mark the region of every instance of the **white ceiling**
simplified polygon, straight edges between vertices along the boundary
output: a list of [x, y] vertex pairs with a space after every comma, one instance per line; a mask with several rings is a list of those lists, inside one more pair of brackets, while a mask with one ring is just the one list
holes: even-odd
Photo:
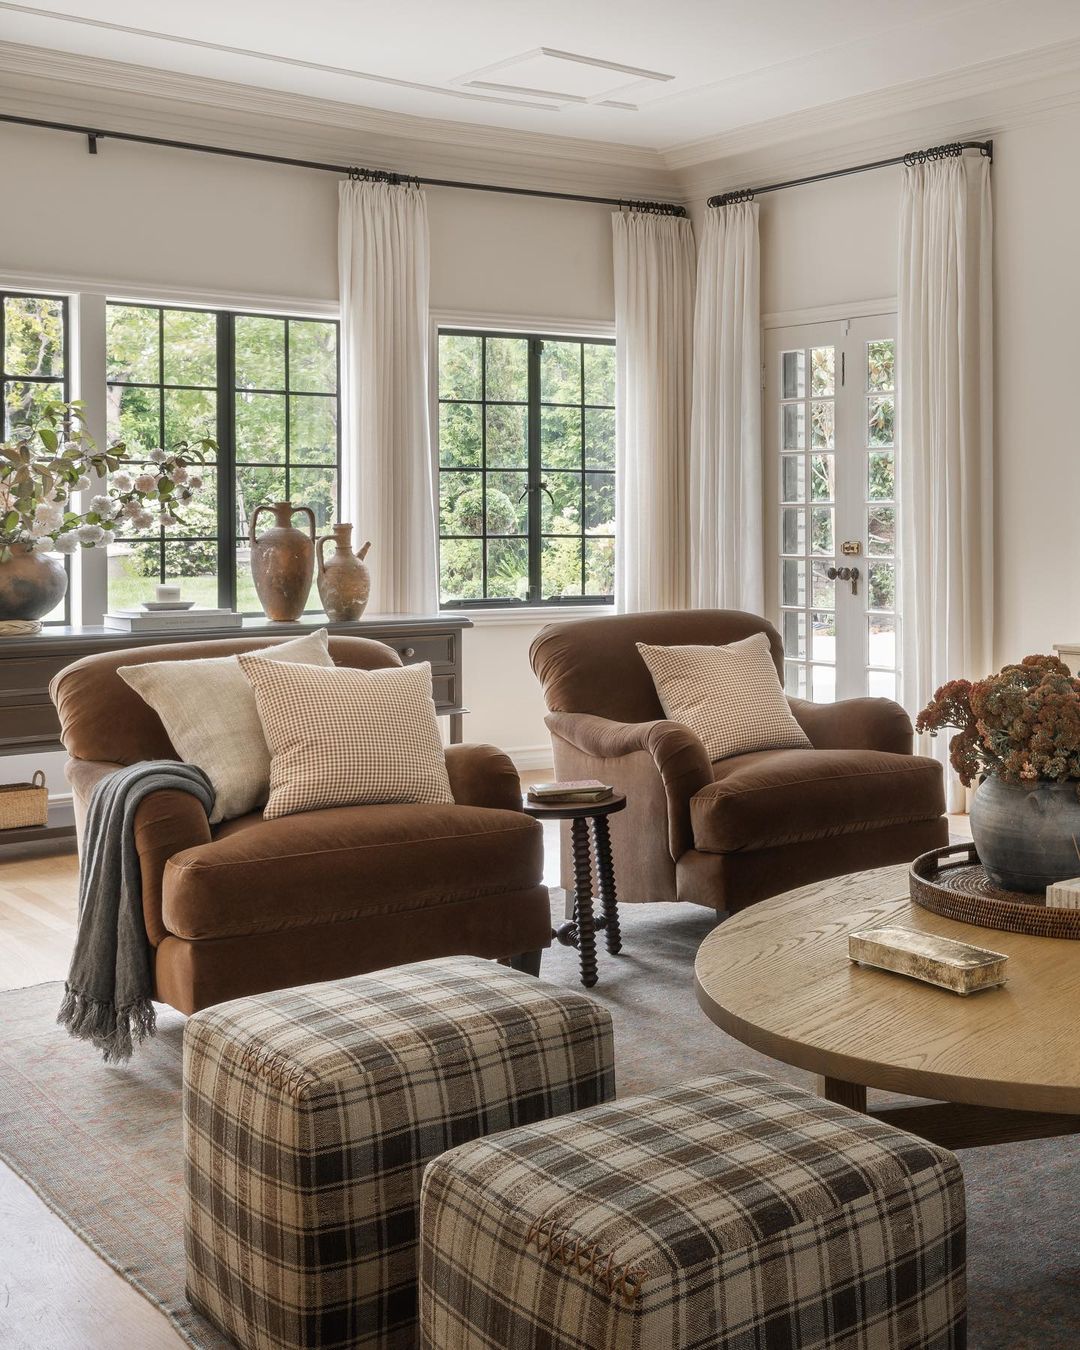
[[755, 123], [1080, 37], [1080, 4], [1075, 0], [761, 0], [756, 4], [722, 0], [381, 0], [156, 0], [63, 0], [54, 7], [0, 2], [0, 39], [413, 115], [668, 150]]

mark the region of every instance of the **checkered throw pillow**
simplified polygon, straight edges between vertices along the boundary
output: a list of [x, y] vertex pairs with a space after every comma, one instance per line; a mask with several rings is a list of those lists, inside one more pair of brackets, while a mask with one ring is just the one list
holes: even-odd
[[286, 665], [240, 655], [238, 661], [255, 694], [256, 705], [271, 756], [269, 797], [264, 814], [266, 819], [336, 806], [383, 803], [453, 803], [432, 695], [430, 663], [373, 670]]
[[711, 761], [755, 751], [788, 748], [813, 748], [810, 741], [792, 714], [783, 693], [771, 655], [769, 637], [763, 632], [723, 646], [652, 646], [638, 642], [636, 646], [650, 673], [666, 717], [691, 729], [703, 743]]

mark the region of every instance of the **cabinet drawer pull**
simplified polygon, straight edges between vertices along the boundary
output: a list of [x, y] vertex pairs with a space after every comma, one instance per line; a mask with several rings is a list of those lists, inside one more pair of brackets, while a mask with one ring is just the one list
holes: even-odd
[[416, 655], [415, 648], [411, 646], [407, 646], [401, 649], [400, 654], [404, 660], [409, 660]]

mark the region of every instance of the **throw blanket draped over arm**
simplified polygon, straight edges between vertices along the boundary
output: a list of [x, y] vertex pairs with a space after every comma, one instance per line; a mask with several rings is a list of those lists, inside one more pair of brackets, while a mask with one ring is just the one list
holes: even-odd
[[142, 762], [119, 770], [96, 784], [88, 809], [81, 858], [77, 938], [58, 1020], [74, 1037], [90, 1041], [103, 1052], [105, 1062], [121, 1062], [131, 1057], [134, 1040], [141, 1041], [155, 1032], [151, 950], [143, 918], [140, 864], [134, 836], [134, 815], [143, 798], [162, 790], [184, 791], [198, 798], [210, 816], [215, 794], [204, 772], [191, 765], [166, 760]]

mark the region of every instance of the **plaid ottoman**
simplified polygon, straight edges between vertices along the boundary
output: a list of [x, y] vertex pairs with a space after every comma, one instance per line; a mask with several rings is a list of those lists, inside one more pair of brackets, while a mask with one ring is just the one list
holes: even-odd
[[425, 1350], [837, 1350], [934, 1350], [963, 1346], [965, 1334], [965, 1218], [962, 1173], [953, 1155], [899, 1130], [753, 1072], [734, 1072], [589, 1110], [573, 1118], [540, 1123], [457, 1148], [432, 1162], [425, 1173], [421, 1205], [421, 1343]]
[[211, 1007], [189, 1018], [184, 1037], [187, 1292], [193, 1306], [245, 1350], [302, 1350], [307, 1347], [414, 1347], [418, 1340], [416, 1306], [418, 1207], [423, 1167], [443, 1151], [489, 1132], [517, 1127], [603, 1102], [614, 1095], [610, 1017], [588, 998], [483, 960], [465, 957], [423, 962], [364, 976], [249, 997]]

